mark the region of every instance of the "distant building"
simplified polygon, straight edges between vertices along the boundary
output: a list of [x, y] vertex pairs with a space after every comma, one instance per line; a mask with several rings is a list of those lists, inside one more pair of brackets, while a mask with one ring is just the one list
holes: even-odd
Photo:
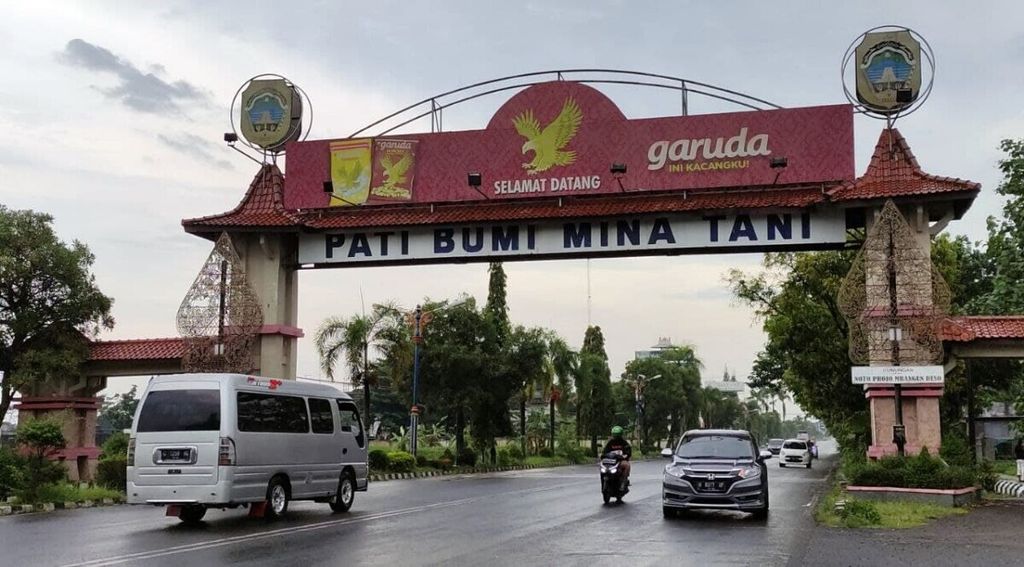
[[660, 356], [664, 351], [678, 347], [678, 345], [674, 345], [669, 337], [659, 337], [657, 344], [651, 347], [647, 350], [639, 350], [635, 351], [635, 359], [640, 360]]
[[712, 380], [706, 378], [702, 378], [702, 383], [704, 387], [716, 389], [722, 392], [729, 393], [733, 393], [739, 396], [745, 392], [745, 384], [742, 382], [734, 381]]

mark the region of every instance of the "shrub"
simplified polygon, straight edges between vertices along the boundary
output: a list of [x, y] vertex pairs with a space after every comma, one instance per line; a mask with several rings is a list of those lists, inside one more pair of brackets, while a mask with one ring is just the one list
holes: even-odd
[[465, 447], [458, 455], [458, 464], [461, 466], [467, 466], [472, 467], [476, 466], [477, 458], [477, 453], [471, 447]]
[[428, 466], [428, 460], [426, 456], [419, 453], [415, 458], [417, 467], [424, 467]]
[[507, 447], [502, 447], [497, 450], [497, 465], [503, 467], [512, 465], [512, 459], [509, 448]]
[[416, 460], [414, 456], [404, 451], [394, 451], [387, 454], [388, 464], [389, 469], [395, 472], [406, 473], [415, 471]]
[[96, 482], [98, 485], [123, 492], [126, 491], [126, 472], [127, 460], [125, 456], [101, 459], [97, 465]]
[[873, 503], [865, 501], [851, 499], [847, 501], [845, 507], [840, 511], [839, 515], [842, 519], [845, 526], [852, 528], [864, 527], [881, 524], [881, 516], [876, 507]]
[[0, 499], [6, 498], [22, 488], [24, 479], [24, 473], [25, 463], [23, 458], [9, 448], [5, 447], [0, 447]]
[[539, 456], [549, 458], [554, 456], [554, 454], [550, 447], [546, 447], [542, 447], [539, 452]]
[[387, 470], [389, 465], [388, 452], [381, 449], [374, 449], [369, 452], [368, 456], [369, 470], [378, 472]]
[[[513, 443], [506, 446], [508, 454], [511, 460], [515, 462], [520, 462], [524, 459], [524, 455], [520, 444], [516, 443]], [[541, 451], [545, 450], [542, 447]]]
[[446, 447], [438, 461], [439, 468], [445, 470], [451, 467], [455, 461], [454, 456], [450, 449]]
[[939, 459], [929, 456], [925, 450], [916, 457], [886, 457], [876, 461], [847, 466], [845, 473], [851, 484], [863, 486], [883, 486], [905, 488], [951, 489], [975, 486], [976, 472], [968, 467], [957, 466], [949, 467]]
[[992, 462], [984, 459], [978, 466], [976, 470], [978, 483], [987, 491], [993, 491], [998, 478]]
[[103, 443], [100, 458], [101, 460], [113, 458], [126, 459], [129, 436], [123, 432], [115, 432]]
[[66, 470], [62, 464], [50, 460], [48, 458], [66, 445], [60, 424], [54, 421], [37, 419], [19, 425], [16, 436], [16, 442], [30, 452], [26, 464], [23, 486], [19, 497], [27, 502], [37, 502], [39, 495], [39, 491], [44, 485], [57, 483], [66, 479]]
[[940, 451], [940, 456], [949, 464], [955, 466], [969, 466], [973, 465], [973, 461], [970, 448], [965, 438], [958, 434], [952, 434], [944, 437]]
[[105, 498], [120, 499], [122, 494], [112, 489], [97, 487], [83, 488], [65, 482], [47, 485], [40, 488], [38, 502], [81, 502], [85, 500], [90, 500], [97, 501]]

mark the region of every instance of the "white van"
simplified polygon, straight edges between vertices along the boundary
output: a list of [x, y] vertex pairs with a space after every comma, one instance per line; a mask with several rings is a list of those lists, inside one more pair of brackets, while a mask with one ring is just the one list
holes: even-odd
[[127, 499], [130, 504], [168, 505], [168, 513], [187, 523], [200, 522], [208, 507], [225, 508], [249, 505], [272, 519], [285, 514], [290, 500], [313, 500], [326, 503], [337, 513], [350, 509], [356, 491], [365, 491], [368, 485], [367, 440], [356, 406], [349, 396], [327, 385], [232, 374], [184, 374], [152, 378], [141, 400], [132, 426], [128, 452]]

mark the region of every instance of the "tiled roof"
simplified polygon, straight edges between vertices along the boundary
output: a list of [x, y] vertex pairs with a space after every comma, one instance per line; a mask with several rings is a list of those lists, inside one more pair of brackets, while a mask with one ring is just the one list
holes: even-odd
[[976, 192], [980, 191], [980, 184], [957, 178], [935, 176], [923, 172], [904, 138], [896, 128], [883, 129], [865, 174], [854, 181], [843, 184], [830, 190], [829, 195], [833, 201], [869, 200], [930, 194]]
[[138, 339], [126, 340], [98, 341], [91, 342], [89, 361], [121, 361], [144, 360], [161, 360], [180, 359], [184, 354], [184, 342], [181, 337], [173, 338]]
[[787, 189], [766, 191], [736, 191], [725, 193], [675, 193], [659, 195], [643, 194], [567, 198], [562, 200], [508, 201], [479, 202], [430, 206], [366, 208], [362, 210], [339, 209], [301, 214], [306, 227], [317, 229], [329, 229], [497, 221], [517, 221], [552, 218], [604, 217], [620, 215], [732, 209], [787, 208], [803, 208], [825, 200], [820, 189]]
[[282, 199], [283, 193], [284, 177], [278, 166], [269, 164], [261, 167], [240, 203], [231, 211], [215, 215], [183, 220], [182, 224], [187, 232], [211, 232], [223, 228], [241, 228], [245, 227], [262, 228], [289, 228], [301, 223], [297, 217], [284, 209]]
[[941, 330], [942, 339], [951, 342], [968, 342], [981, 339], [1024, 339], [1024, 316], [963, 316], [959, 317], [952, 317], [943, 322]]
[[521, 200], [501, 200], [430, 204], [345, 207], [311, 210], [286, 210], [283, 205], [284, 176], [276, 165], [263, 165], [242, 200], [231, 212], [181, 221], [186, 231], [209, 236], [224, 230], [254, 229], [291, 231], [414, 225], [556, 218], [574, 218], [712, 210], [779, 208], [803, 208], [826, 201], [842, 202], [885, 199], [895, 197], [935, 194], [966, 194], [971, 198], [981, 189], [979, 184], [959, 179], [931, 175], [923, 172], [902, 135], [895, 128], [883, 130], [865, 174], [854, 181], [835, 187], [824, 193], [819, 188], [787, 187], [747, 190], [652, 193], [630, 193]]

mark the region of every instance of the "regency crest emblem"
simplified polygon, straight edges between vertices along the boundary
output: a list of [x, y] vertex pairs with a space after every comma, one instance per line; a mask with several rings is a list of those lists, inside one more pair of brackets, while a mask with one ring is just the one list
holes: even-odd
[[916, 101], [921, 90], [922, 78], [921, 43], [907, 30], [898, 30], [869, 33], [865, 34], [855, 53], [856, 94], [859, 101], [871, 109], [881, 113], [891, 113], [898, 112]]
[[301, 130], [302, 114], [302, 103], [293, 86], [283, 79], [272, 79], [268, 80], [252, 80], [242, 93], [240, 108], [241, 114], [240, 118], [241, 134], [248, 142], [265, 150], [275, 152], [282, 150], [285, 144], [298, 138]]
[[533, 159], [529, 162], [523, 163], [522, 166], [530, 176], [558, 166], [570, 165], [576, 161], [576, 152], [564, 149], [575, 136], [584, 117], [574, 98], [567, 98], [558, 116], [550, 123], [542, 129], [532, 110], [528, 110], [513, 118], [513, 124], [518, 133], [526, 140], [520, 150], [524, 156], [530, 151], [534, 152]]

